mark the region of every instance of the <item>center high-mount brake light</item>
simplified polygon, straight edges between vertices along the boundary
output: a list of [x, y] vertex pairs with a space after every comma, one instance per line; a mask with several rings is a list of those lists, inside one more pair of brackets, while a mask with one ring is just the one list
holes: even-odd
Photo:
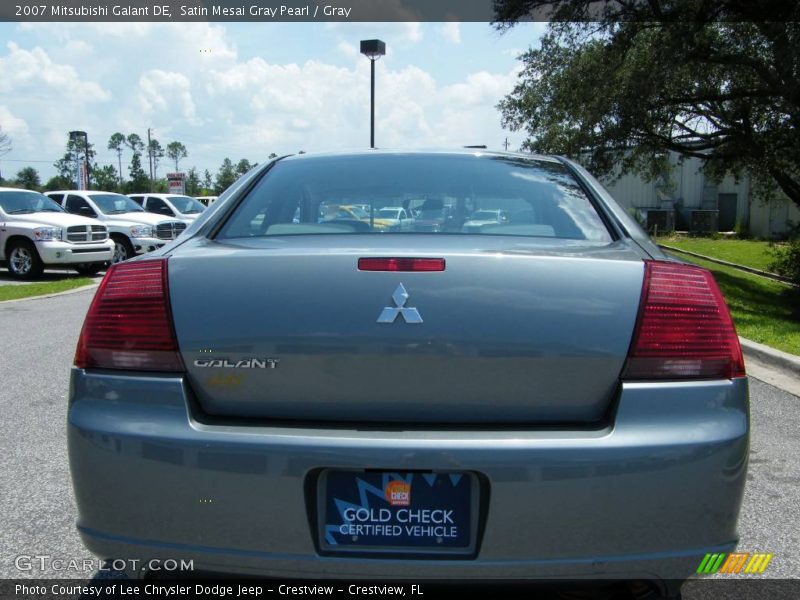
[[445, 260], [442, 258], [359, 258], [358, 263], [358, 269], [362, 271], [380, 271], [403, 272], [436, 272], [445, 270]]
[[678, 263], [646, 261], [640, 309], [633, 340], [622, 376], [623, 380], [642, 380], [729, 379], [745, 376], [744, 362], [736, 331], [723, 297], [711, 273], [703, 268]]
[[119, 263], [111, 266], [100, 285], [88, 312], [82, 329], [75, 356], [75, 365], [80, 368], [92, 368], [179, 372], [184, 371], [174, 330], [170, 308], [166, 258]]

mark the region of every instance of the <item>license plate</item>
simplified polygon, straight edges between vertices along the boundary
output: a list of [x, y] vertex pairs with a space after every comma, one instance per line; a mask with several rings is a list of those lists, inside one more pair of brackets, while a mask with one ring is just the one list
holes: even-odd
[[328, 552], [430, 553], [471, 554], [475, 550], [478, 509], [478, 482], [475, 474], [460, 472], [411, 472], [328, 470], [322, 473], [319, 480], [318, 498], [320, 547]]

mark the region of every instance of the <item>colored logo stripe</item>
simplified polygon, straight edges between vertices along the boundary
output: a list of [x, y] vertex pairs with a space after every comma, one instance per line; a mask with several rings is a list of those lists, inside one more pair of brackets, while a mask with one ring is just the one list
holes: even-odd
[[720, 572], [725, 573], [739, 573], [744, 566], [750, 554], [748, 553], [731, 553], [720, 569]]
[[726, 553], [716, 553], [712, 554], [706, 554], [703, 560], [697, 570], [697, 573], [711, 574], [717, 572], [722, 564], [726, 556]]
[[713, 574], [718, 572], [728, 574], [737, 574], [741, 573], [754, 574], [763, 574], [774, 555], [771, 553], [734, 553], [729, 554], [723, 553], [713, 553], [711, 554], [706, 554], [696, 571], [699, 574]]
[[763, 573], [774, 555], [771, 553], [767, 554], [763, 553], [761, 554], [754, 554], [744, 571], [746, 573]]

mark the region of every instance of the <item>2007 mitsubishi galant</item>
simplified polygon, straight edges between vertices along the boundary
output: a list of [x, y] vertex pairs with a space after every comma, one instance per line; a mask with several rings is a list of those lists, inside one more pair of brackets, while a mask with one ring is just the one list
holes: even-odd
[[[368, 152], [283, 157], [249, 172], [169, 247], [109, 269], [85, 318], [72, 373], [68, 422], [71, 470], [79, 509], [78, 527], [88, 549], [105, 558], [187, 558], [205, 570], [270, 576], [495, 579], [562, 578], [675, 579], [691, 575], [705, 553], [733, 550], [748, 457], [748, 391], [741, 351], [727, 308], [710, 272], [668, 259], [583, 167], [560, 158], [466, 150], [450, 152]], [[383, 207], [403, 207], [410, 216], [437, 210], [447, 217], [432, 232], [376, 230], [372, 222]], [[476, 211], [505, 211], [507, 220], [461, 229]], [[335, 209], [355, 204], [365, 209], [356, 216]]]

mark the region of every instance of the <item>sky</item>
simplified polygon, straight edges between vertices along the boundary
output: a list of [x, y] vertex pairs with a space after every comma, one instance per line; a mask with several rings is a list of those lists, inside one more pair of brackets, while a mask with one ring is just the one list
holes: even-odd
[[[512, 90], [520, 70], [519, 53], [537, 44], [546, 24], [528, 22], [502, 34], [486, 23], [452, 23], [0, 23], [0, 127], [12, 138], [13, 150], [0, 159], [0, 175], [10, 179], [23, 166], [35, 166], [44, 182], [56, 173], [52, 163], [64, 155], [69, 130], [85, 130], [97, 153], [97, 163], [117, 165], [116, 153], [106, 148], [112, 133], [136, 133], [146, 140], [148, 126], [162, 146], [177, 139], [187, 147], [189, 156], [179, 164], [182, 172], [191, 167], [216, 173], [224, 157], [262, 162], [273, 152], [278, 154], [364, 148], [369, 146], [369, 60], [358, 52], [360, 39], [380, 38], [387, 44], [387, 54], [376, 63], [376, 146], [398, 148], [447, 147], [480, 144], [499, 150], [508, 137], [509, 149], [517, 149], [524, 136], [502, 129], [496, 103]], [[165, 158], [159, 167], [160, 175], [175, 169]], [[130, 152], [123, 154], [123, 174], [126, 178]]]

